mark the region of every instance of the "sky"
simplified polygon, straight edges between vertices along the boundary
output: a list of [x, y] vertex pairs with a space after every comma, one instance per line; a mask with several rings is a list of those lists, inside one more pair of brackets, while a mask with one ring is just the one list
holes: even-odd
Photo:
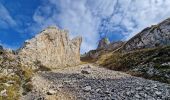
[[96, 48], [98, 44], [98, 42], [101, 38], [106, 37], [111, 41], [116, 41], [120, 40], [125, 41], [132, 37], [143, 29], [150, 26], [158, 23], [170, 17], [170, 0], [0, 0], [0, 45], [2, 45], [6, 48], [14, 49], [15, 50], [22, 46], [25, 40], [30, 39], [40, 32], [42, 30], [49, 26], [56, 26], [62, 29], [68, 30], [71, 39], [77, 36], [83, 36], [83, 41], [81, 47], [81, 53], [83, 53]]

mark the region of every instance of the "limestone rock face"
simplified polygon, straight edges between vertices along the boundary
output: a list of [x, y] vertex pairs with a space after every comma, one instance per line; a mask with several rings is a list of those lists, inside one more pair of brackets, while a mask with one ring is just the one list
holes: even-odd
[[110, 52], [114, 51], [121, 47], [125, 42], [121, 41], [111, 42], [112, 43], [108, 42], [104, 42], [103, 38], [99, 43], [99, 45], [97, 49], [96, 50], [92, 50], [87, 53], [83, 55], [82, 55], [81, 59], [82, 61], [86, 61], [88, 58], [88, 60], [91, 59], [97, 59], [99, 56], [104, 54]]
[[125, 42], [121, 41], [115, 41], [117, 42], [113, 42], [108, 45], [108, 48], [105, 48], [109, 51], [113, 51], [121, 47]]
[[123, 47], [122, 49], [125, 51], [129, 51], [139, 49], [147, 48], [151, 48], [159, 46], [170, 45], [170, 19], [166, 19], [166, 20], [162, 22], [157, 25], [154, 25], [150, 27], [146, 28], [142, 31], [129, 40]]
[[107, 48], [107, 47], [110, 43], [108, 39], [106, 38], [104, 38], [100, 40], [98, 45], [97, 49], [103, 49]]
[[0, 44], [0, 50], [3, 50], [3, 48]]
[[37, 35], [33, 38], [25, 42], [25, 46], [19, 50], [18, 54], [22, 63], [25, 65], [33, 65], [37, 62], [41, 62], [42, 65], [48, 68], [53, 68], [51, 69], [59, 68], [67, 66], [72, 66], [78, 64], [80, 61], [80, 47], [82, 40], [82, 38], [80, 37], [75, 38], [71, 40], [68, 37], [68, 32], [64, 30], [61, 30], [55, 27], [50, 27], [48, 28]]

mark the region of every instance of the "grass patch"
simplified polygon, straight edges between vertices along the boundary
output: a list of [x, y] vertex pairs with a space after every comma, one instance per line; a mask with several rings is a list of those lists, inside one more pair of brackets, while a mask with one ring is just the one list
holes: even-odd
[[[170, 84], [169, 79], [168, 81], [167, 75], [170, 75], [170, 65], [164, 65], [162, 64], [170, 62], [170, 46], [165, 46], [167, 47], [162, 47], [146, 49], [138, 50], [126, 53], [117, 52], [109, 53], [109, 56], [105, 55], [100, 56], [100, 57], [97, 62], [100, 65], [113, 70], [122, 71], [129, 73], [132, 75], [145, 77], [146, 78], [156, 80], [161, 82], [165, 82]], [[154, 74], [155, 75], [151, 76], [146, 72], [150, 69], [148, 68], [154, 68], [154, 70], [160, 73], [159, 74], [158, 76], [156, 73], [155, 71]], [[134, 71], [134, 69], [139, 69], [140, 67], [140, 71]]]
[[[18, 100], [20, 96], [20, 92], [19, 92], [21, 84], [20, 78], [19, 77], [15, 75], [15, 76], [8, 77], [4, 76], [1, 76], [0, 79], [0, 91], [5, 90], [6, 90], [6, 92], [7, 96], [0, 96], [0, 100]], [[7, 82], [11, 81], [12, 83], [12, 81], [15, 83], [12, 84]], [[8, 86], [4, 85], [6, 84], [10, 85]]]

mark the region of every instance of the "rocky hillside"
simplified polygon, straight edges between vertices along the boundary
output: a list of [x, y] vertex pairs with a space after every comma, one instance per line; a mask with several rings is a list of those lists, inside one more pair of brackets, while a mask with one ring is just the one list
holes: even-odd
[[166, 20], [162, 22], [157, 25], [154, 25], [150, 27], [146, 28], [132, 38], [127, 42], [126, 43], [121, 49], [121, 50], [126, 51], [130, 51], [138, 49], [149, 48], [157, 47], [159, 46], [170, 45], [170, 19], [166, 19]]
[[5, 50], [1, 48], [0, 51], [0, 100], [18, 100], [22, 94], [26, 94], [27, 92], [31, 91], [32, 85], [30, 84], [30, 80], [33, 74], [33, 71], [27, 67], [23, 66], [21, 66], [20, 62], [17, 56], [18, 55], [15, 55], [13, 51]]
[[[145, 29], [130, 39], [125, 43], [118, 43], [117, 49], [112, 49], [112, 52], [103, 52], [103, 50], [92, 50], [96, 52], [93, 52], [92, 54], [99, 54], [101, 55], [96, 56], [95, 61], [92, 57], [86, 56], [86, 61], [82, 56], [82, 60], [87, 62], [92, 61], [100, 65], [113, 70], [117, 70], [126, 72], [131, 74], [132, 75], [143, 77], [163, 82], [170, 83], [170, 60], [169, 56], [170, 52], [170, 46], [169, 48], [170, 42], [170, 19], [166, 19], [166, 20], [162, 22], [157, 25], [154, 25], [150, 27]], [[88, 53], [86, 53], [91, 55], [91, 51]], [[110, 49], [109, 45], [107, 48]], [[105, 51], [107, 50], [106, 48]]]
[[81, 61], [94, 62], [100, 57], [100, 56], [113, 51], [116, 50], [122, 46], [125, 42], [121, 41], [111, 42], [107, 39], [109, 38], [104, 38], [100, 40], [98, 46], [96, 50], [92, 50], [87, 53], [83, 55], [82, 54]]
[[37, 35], [33, 38], [29, 40], [26, 41], [24, 47], [19, 50], [18, 53], [20, 60], [21, 61], [23, 65], [27, 65], [30, 67], [31, 64], [32, 66], [35, 70], [37, 66], [36, 65], [40, 63], [41, 65], [51, 69], [55, 69], [57, 68], [69, 66], [73, 66], [79, 63], [80, 63], [80, 46], [82, 41], [81, 37], [73, 38], [75, 39], [70, 40], [68, 36], [68, 32], [64, 30], [61, 30], [56, 27], [48, 27], [48, 28], [44, 30]]
[[73, 67], [69, 67], [62, 69], [57, 70], [50, 72], [41, 72], [36, 75], [32, 78], [33, 82], [33, 87], [34, 85], [33, 91], [22, 97], [22, 100], [169, 100], [170, 98], [170, 86], [166, 84], [137, 77], [134, 77], [124, 73], [116, 71], [109, 70], [105, 68], [91, 64], [85, 64]]
[[157, 47], [159, 48], [144, 49], [136, 51], [124, 53], [111, 53], [104, 55], [100, 56], [100, 57], [97, 62], [100, 65], [113, 70], [122, 71], [126, 72], [129, 74], [133, 75], [150, 79], [162, 82], [169, 83], [170, 85], [170, 48], [169, 46], [167, 47], [161, 47], [163, 48]]
[[[165, 83], [170, 83], [170, 46], [168, 46], [170, 43], [169, 24], [169, 18], [158, 25], [147, 28], [143, 31], [135, 36], [131, 39], [125, 43], [120, 41], [111, 43], [105, 38], [100, 41], [99, 45], [97, 50], [93, 50], [86, 54], [81, 56], [81, 60], [89, 62], [97, 63], [95, 64], [90, 64], [90, 63], [83, 65], [80, 61], [80, 47], [82, 40], [80, 37], [75, 38], [71, 40], [69, 39], [68, 34], [65, 30], [61, 30], [55, 27], [49, 27], [41, 32], [33, 38], [25, 42], [25, 45], [17, 51], [4, 50], [2, 46], [0, 46], [0, 100], [19, 100], [17, 99], [26, 100], [87, 100], [110, 100], [114, 99], [119, 100], [125, 99], [136, 100], [140, 99], [143, 100], [153, 100], [157, 99], [170, 100], [170, 86]], [[149, 80], [132, 76], [133, 75], [159, 81], [159, 82]], [[122, 72], [112, 71], [117, 70], [125, 72], [129, 74], [126, 74]]]
[[33, 86], [32, 83], [32, 79], [31, 79], [33, 75], [40, 71], [50, 71], [53, 69], [62, 68], [76, 65], [80, 63], [80, 49], [81, 41], [82, 41], [81, 37], [78, 37], [71, 40], [68, 37], [68, 32], [59, 29], [55, 27], [49, 27], [37, 35], [33, 38], [25, 42], [25, 44], [23, 47], [16, 51], [9, 50], [5, 50], [1, 45], [0, 48], [0, 100], [17, 100], [24, 95], [27, 95], [28, 92], [32, 91]]

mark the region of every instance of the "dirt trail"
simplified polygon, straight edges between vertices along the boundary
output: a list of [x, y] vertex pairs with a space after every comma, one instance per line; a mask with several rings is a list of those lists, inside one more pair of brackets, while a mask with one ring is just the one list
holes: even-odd
[[109, 70], [101, 67], [90, 64], [86, 64], [78, 66], [69, 68], [67, 68], [58, 70], [50, 72], [41, 72], [36, 75], [32, 78], [33, 85], [34, 87], [33, 91], [29, 93], [21, 99], [26, 100], [170, 100], [170, 86], [166, 84], [141, 78], [131, 76], [127, 74], [121, 72]]

